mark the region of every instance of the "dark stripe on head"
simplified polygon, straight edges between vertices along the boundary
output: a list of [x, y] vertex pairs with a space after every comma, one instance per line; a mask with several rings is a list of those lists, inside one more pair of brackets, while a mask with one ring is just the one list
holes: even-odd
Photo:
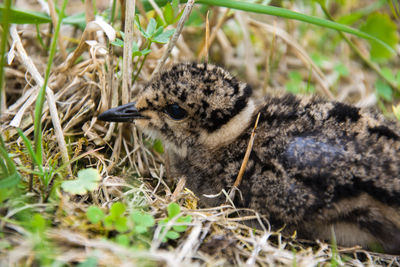
[[399, 136], [390, 129], [388, 127], [384, 126], [378, 126], [376, 127], [372, 127], [368, 128], [369, 133], [372, 134], [376, 134], [378, 138], [383, 136], [389, 139], [398, 140], [399, 140]]
[[359, 112], [359, 108], [358, 108], [348, 105], [341, 103], [338, 102], [334, 103], [334, 108], [329, 111], [328, 119], [330, 118], [334, 118], [339, 122], [344, 122], [348, 119], [352, 121], [353, 122], [355, 122], [359, 120], [361, 116]]
[[219, 129], [225, 124], [232, 118], [241, 112], [246, 106], [248, 102], [249, 97], [250, 97], [252, 92], [252, 88], [248, 85], [246, 85], [246, 86], [243, 90], [243, 94], [239, 97], [236, 99], [235, 103], [232, 108], [226, 110], [216, 109], [211, 111], [211, 114], [203, 126], [208, 132], [213, 132]]

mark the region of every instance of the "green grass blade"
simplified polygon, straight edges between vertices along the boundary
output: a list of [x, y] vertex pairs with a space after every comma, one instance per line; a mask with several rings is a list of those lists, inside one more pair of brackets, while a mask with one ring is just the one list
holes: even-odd
[[15, 164], [9, 156], [5, 148], [5, 146], [3, 140], [0, 135], [0, 159], [1, 163], [0, 184], [0, 189], [10, 188], [15, 186], [20, 182], [21, 178], [20, 174], [17, 172]]
[[[392, 53], [396, 53], [390, 46], [381, 40], [371, 35], [346, 25], [320, 18], [303, 14], [286, 9], [272, 6], [268, 6], [254, 3], [249, 3], [244, 1], [224, 0], [197, 0], [196, 3], [201, 4], [224, 7], [250, 12], [263, 14], [276, 16], [300, 21], [323, 27], [332, 29], [348, 33], [365, 39], [372, 40], [380, 44], [386, 48]], [[144, 0], [143, 5], [146, 11], [153, 9], [148, 1], [149, 0]], [[155, 2], [161, 7], [167, 4], [167, 0], [156, 0]], [[180, 1], [183, 2], [188, 2], [186, 1]]]
[[19, 24], [38, 24], [49, 23], [51, 22], [51, 18], [47, 15], [42, 13], [37, 12], [28, 10], [23, 10], [13, 7], [12, 8], [8, 10], [4, 4], [0, 4], [0, 17], [7, 16], [9, 16], [10, 20], [10, 23]]
[[[6, 50], [8, 31], [9, 31], [10, 17], [10, 12], [12, 1], [10, 0], [5, 0], [5, 7], [2, 3], [3, 8], [4, 6], [5, 13], [3, 17], [0, 13], [0, 17], [1, 18], [2, 31], [0, 49], [0, 55], [4, 55]], [[4, 67], [6, 57], [5, 56], [1, 56], [0, 59], [0, 114], [1, 116], [2, 100], [3, 93]]]
[[1, 136], [0, 137], [0, 155], [4, 160], [6, 164], [8, 171], [9, 174], [15, 172], [16, 172], [16, 167], [14, 163], [9, 156], [5, 148], [5, 145], [3, 140]]
[[50, 72], [53, 61], [54, 56], [56, 52], [57, 41], [65, 8], [68, 0], [64, 0], [61, 9], [59, 13], [59, 17], [56, 29], [55, 30], [51, 45], [46, 72], [44, 83], [39, 92], [38, 95], [35, 107], [34, 133], [35, 151], [38, 162], [39, 161], [38, 165], [42, 165], [43, 162], [42, 157], [42, 129], [41, 120], [45, 98], [45, 93], [50, 74]]
[[[8, 174], [9, 172], [9, 168], [6, 166], [11, 163], [10, 162], [10, 161], [12, 162], [8, 155], [8, 153], [0, 152], [0, 162], [1, 174]], [[0, 135], [0, 149], [3, 149], [1, 150], [6, 151], [5, 145]]]
[[10, 188], [16, 186], [19, 182], [21, 179], [21, 177], [19, 173], [17, 172], [13, 172], [13, 173], [8, 175], [7, 177], [3, 178], [0, 179], [0, 189]]
[[[0, 134], [0, 165], [1, 169], [0, 178], [0, 189], [3, 189], [13, 187], [18, 184], [21, 178], [19, 173], [17, 172], [15, 164], [8, 154], [3, 140]], [[6, 11], [4, 15], [0, 15], [1, 19], [2, 29], [2, 34], [0, 50], [0, 55], [5, 55], [9, 27], [11, 15], [9, 11], [10, 11], [11, 7], [11, 0], [5, 0], [5, 5], [2, 5], [4, 9], [2, 10]], [[5, 56], [1, 56], [0, 59], [0, 104], [2, 101], [2, 96], [4, 73]], [[0, 105], [0, 115], [1, 113], [1, 103]]]
[[25, 145], [28, 151], [28, 153], [31, 158], [38, 167], [41, 173], [42, 172], [43, 174], [43, 168], [41, 164], [39, 164], [39, 161], [33, 149], [32, 145], [30, 141], [24, 134], [21, 129], [17, 128], [18, 133], [21, 138], [22, 138]]

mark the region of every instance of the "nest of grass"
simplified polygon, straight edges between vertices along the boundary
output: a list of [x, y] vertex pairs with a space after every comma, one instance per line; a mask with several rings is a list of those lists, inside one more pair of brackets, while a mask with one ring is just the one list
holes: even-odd
[[[185, 26], [169, 52], [168, 45], [152, 44], [150, 52], [133, 86], [123, 68], [122, 49], [109, 44], [114, 32], [99, 22], [88, 23], [84, 32], [64, 26], [60, 37], [65, 46], [56, 55], [48, 85], [48, 90], [42, 118], [45, 165], [70, 163], [53, 182], [55, 191], [47, 194], [34, 179], [26, 195], [7, 203], [1, 210], [0, 228], [5, 246], [0, 252], [0, 266], [37, 266], [41, 253], [48, 253], [51, 259], [70, 267], [82, 262], [89, 263], [91, 258], [100, 266], [121, 266], [150, 265], [184, 266], [189, 265], [207, 266], [238, 265], [283, 266], [328, 266], [399, 265], [399, 259], [392, 256], [368, 252], [357, 248], [336, 248], [322, 242], [312, 242], [284, 236], [276, 229], [271, 229], [263, 218], [254, 211], [241, 211], [229, 204], [214, 208], [198, 209], [195, 195], [187, 190], [174, 191], [177, 180], [168, 179], [163, 154], [132, 124], [105, 123], [97, 120], [97, 115], [111, 107], [127, 102], [127, 96], [131, 99], [161, 67], [161, 58], [167, 59], [164, 68], [176, 62], [202, 60], [207, 55], [210, 61], [226, 67], [254, 86], [258, 95], [285, 90], [289, 70], [295, 70], [310, 79], [319, 94], [327, 98], [351, 102], [361, 106], [373, 106], [376, 101], [373, 84], [376, 79], [375, 73], [363, 67], [359, 61], [351, 59], [351, 52], [346, 45], [340, 45], [324, 64], [316, 66], [305, 48], [315, 42], [311, 32], [297, 41], [299, 23], [220, 8], [213, 8], [206, 26]], [[1, 133], [17, 165], [30, 166], [31, 162], [24, 152], [24, 146], [15, 127], [21, 128], [26, 136], [33, 136], [34, 106], [47, 61], [47, 56], [38, 42], [34, 28], [30, 25], [11, 26], [9, 64], [6, 68], [6, 102], [1, 119]], [[180, 204], [182, 213], [192, 217], [189, 227], [178, 239], [163, 242], [166, 233], [158, 223], [154, 228], [153, 235], [144, 241], [143, 249], [133, 249], [113, 241], [113, 233], [105, 233], [104, 229], [88, 222], [86, 212], [92, 204], [108, 210], [111, 204], [118, 201], [123, 202], [128, 210], [143, 206], [158, 222], [167, 217], [168, 204], [174, 201]], [[63, 180], [72, 179], [81, 168], [97, 168], [102, 178], [98, 189], [85, 195], [72, 195], [55, 186]], [[38, 236], [28, 231], [11, 218], [25, 209], [32, 209], [51, 222], [43, 235]], [[351, 76], [339, 78], [333, 67], [339, 60], [349, 68]], [[248, 220], [257, 220], [263, 230], [256, 230], [245, 225]], [[136, 27], [131, 35], [139, 44], [145, 42]], [[50, 38], [48, 26], [40, 26], [41, 35]], [[30, 175], [21, 168], [24, 185], [29, 183]], [[24, 198], [30, 198], [23, 207], [16, 204]], [[76, 1], [75, 8], [85, 9], [81, 1]], [[38, 248], [38, 243], [49, 248]], [[194, 12], [200, 12], [196, 6]]]

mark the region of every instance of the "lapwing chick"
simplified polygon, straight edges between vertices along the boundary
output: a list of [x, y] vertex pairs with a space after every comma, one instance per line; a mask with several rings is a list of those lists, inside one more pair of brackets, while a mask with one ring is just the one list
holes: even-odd
[[239, 189], [241, 194], [235, 194], [234, 202], [237, 207], [252, 208], [268, 218], [270, 222], [278, 227], [285, 225], [286, 231], [292, 233], [295, 229], [300, 237], [310, 239], [330, 240], [334, 228], [337, 244], [347, 246], [360, 245], [365, 248], [381, 248], [388, 253], [400, 253], [400, 126], [377, 113], [338, 102], [330, 102], [317, 97], [298, 97], [293, 95], [269, 96], [262, 99], [253, 99], [250, 85], [238, 80], [222, 68], [209, 64], [188, 63], [175, 65], [169, 70], [158, 75], [138, 94], [134, 102], [111, 109], [97, 117], [102, 121], [133, 122], [145, 133], [151, 137], [161, 139], [169, 152], [171, 173], [175, 177], [186, 177], [186, 186], [198, 196], [202, 205], [211, 206], [225, 202], [225, 196], [211, 198], [204, 195], [216, 195], [224, 189], [228, 191], [232, 188], [242, 163], [257, 116], [260, 114], [254, 142]]

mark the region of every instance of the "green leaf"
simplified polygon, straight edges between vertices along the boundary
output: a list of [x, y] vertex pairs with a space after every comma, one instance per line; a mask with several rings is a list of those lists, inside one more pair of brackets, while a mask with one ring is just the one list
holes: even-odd
[[145, 50], [141, 50], [140, 52], [142, 56], [143, 56], [150, 53], [152, 50], [150, 49], [143, 49]]
[[122, 47], [124, 46], [124, 41], [120, 39], [116, 38], [115, 41], [111, 42], [111, 44], [115, 46]]
[[175, 225], [172, 227], [174, 231], [179, 232], [185, 232], [187, 228], [187, 226], [185, 225]]
[[186, 215], [188, 216], [183, 216], [178, 219], [179, 223], [180, 222], [190, 223], [192, 220], [192, 216], [190, 215]]
[[147, 26], [146, 31], [146, 36], [144, 37], [149, 38], [151, 38], [154, 34], [156, 29], [157, 23], [155, 19], [153, 18], [151, 18]]
[[116, 242], [121, 245], [124, 246], [128, 247], [130, 243], [130, 240], [128, 235], [124, 234], [120, 234], [116, 236]]
[[164, 28], [165, 27], [161, 26], [157, 28], [153, 34], [153, 37], [155, 37], [161, 34], [162, 34], [162, 33], [164, 29]]
[[311, 56], [311, 58], [315, 64], [319, 67], [322, 67], [325, 61], [329, 61], [328, 60], [326, 57], [319, 53], [313, 53]]
[[127, 218], [125, 217], [117, 217], [114, 222], [115, 229], [119, 232], [122, 233], [122, 232], [126, 232], [128, 229], [127, 222]]
[[178, 14], [179, 10], [179, 0], [172, 0], [172, 7], [174, 11], [174, 15]]
[[170, 203], [167, 208], [168, 215], [168, 219], [169, 217], [170, 219], [176, 216], [180, 213], [180, 208], [178, 204], [176, 203]]
[[136, 226], [135, 227], [135, 232], [139, 234], [142, 234], [147, 232], [147, 227], [140, 225]]
[[30, 222], [31, 229], [35, 232], [37, 232], [41, 233], [45, 231], [47, 225], [46, 221], [40, 214], [36, 213], [37, 214], [34, 214], [31, 221]]
[[400, 69], [397, 73], [396, 78], [396, 83], [399, 88], [400, 86]]
[[11, 197], [12, 193], [13, 194], [15, 190], [15, 188], [0, 188], [0, 205], [5, 200]]
[[179, 238], [180, 235], [178, 235], [180, 234], [174, 231], [168, 231], [166, 235], [167, 238], [170, 239], [174, 239], [172, 240]]
[[349, 70], [343, 63], [339, 63], [334, 66], [335, 71], [339, 73], [341, 77], [342, 76], [346, 76], [345, 77], [349, 75]]
[[64, 24], [72, 25], [77, 27], [81, 29], [82, 30], [84, 30], [86, 26], [86, 14], [83, 12], [72, 15], [64, 18], [62, 22]]
[[161, 140], [157, 139], [154, 141], [153, 148], [156, 152], [157, 152], [161, 154], [165, 152], [164, 151], [163, 145]]
[[114, 218], [120, 217], [125, 212], [126, 208], [124, 204], [120, 202], [117, 202], [113, 203], [110, 209], [110, 215]]
[[[180, 217], [177, 221], [179, 223], [190, 223], [192, 220], [192, 216], [188, 215], [189, 216], [184, 216]], [[187, 225], [175, 225], [174, 227], [173, 225], [173, 230], [177, 231], [178, 232], [182, 232], [186, 231], [187, 227]]]
[[[11, 12], [10, 17], [10, 23], [19, 24], [34, 24], [51, 23], [51, 19], [48, 15], [41, 13], [29, 10], [23, 10], [13, 7], [12, 7], [10, 11]], [[3, 4], [0, 4], [0, 19], [1, 17], [2, 19], [5, 8]]]
[[336, 20], [337, 22], [342, 24], [351, 25], [356, 22], [363, 17], [364, 14], [361, 12], [352, 12], [350, 13], [345, 15], [341, 17]]
[[96, 206], [90, 206], [87, 211], [86, 214], [88, 218], [91, 223], [95, 224], [101, 221], [105, 216], [104, 212], [98, 207]]
[[112, 229], [113, 225], [115, 219], [110, 215], [109, 215], [105, 217], [104, 220], [104, 226], [108, 229]]
[[301, 82], [303, 78], [302, 77], [301, 73], [297, 71], [290, 71], [288, 75], [290, 79], [297, 82]]
[[97, 169], [91, 168], [87, 168], [89, 169], [80, 170], [78, 173], [78, 177], [76, 180], [66, 181], [62, 182], [61, 186], [63, 190], [72, 194], [79, 194], [81, 195], [94, 190], [98, 188], [101, 177]]
[[174, 11], [170, 2], [169, 2], [165, 5], [164, 9], [163, 14], [165, 20], [168, 25], [172, 24], [174, 19]]
[[294, 94], [300, 93], [302, 89], [302, 77], [299, 71], [292, 71], [288, 73], [289, 79], [286, 83], [285, 86], [287, 91]]
[[380, 79], [378, 79], [375, 84], [376, 89], [378, 96], [383, 98], [384, 99], [388, 101], [392, 101], [392, 89], [387, 83]]
[[94, 267], [98, 266], [98, 259], [96, 257], [92, 256], [90, 257], [89, 257], [84, 261], [77, 265], [77, 267]]
[[135, 24], [141, 33], [142, 35], [143, 36], [148, 39], [149, 37], [141, 26], [140, 22], [139, 17], [137, 14], [135, 17]]
[[391, 69], [390, 69], [386, 67], [384, 69], [383, 67], [381, 71], [384, 77], [391, 82], [396, 83], [396, 79]]
[[139, 48], [138, 44], [135, 42], [134, 41], [132, 48], [132, 53], [133, 51], [132, 55], [133, 57], [138, 56], [143, 56], [151, 52], [151, 50], [146, 48], [146, 49], [140, 51]]
[[0, 189], [4, 189], [14, 187], [18, 184], [21, 179], [21, 177], [19, 173], [18, 172], [14, 172], [14, 173], [8, 175], [4, 177], [2, 176], [4, 175], [2, 172], [0, 179]]
[[172, 37], [173, 33], [174, 35], [175, 29], [171, 29], [169, 30], [168, 30], [159, 34], [153, 38], [153, 41], [157, 43], [163, 44], [168, 42], [171, 35]]
[[[396, 24], [393, 22], [387, 14], [376, 13], [369, 15], [367, 21], [361, 26], [361, 30], [381, 40], [385, 43], [391, 48], [395, 48], [395, 47], [399, 40]], [[381, 44], [369, 39], [369, 41], [371, 48], [370, 52], [371, 60], [378, 61], [380, 62], [385, 61], [393, 56], [390, 50], [389, 50]]]
[[139, 211], [134, 211], [131, 216], [135, 224], [141, 225], [147, 227], [151, 227], [155, 225], [155, 221], [153, 216], [151, 214], [147, 214]]

